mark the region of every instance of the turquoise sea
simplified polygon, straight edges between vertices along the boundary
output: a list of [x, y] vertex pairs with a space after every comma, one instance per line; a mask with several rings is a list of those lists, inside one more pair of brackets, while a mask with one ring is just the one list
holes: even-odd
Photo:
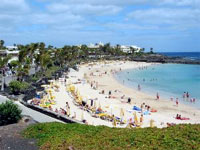
[[[139, 83], [141, 87], [141, 91], [145, 92], [152, 95], [156, 97], [156, 94], [158, 91], [161, 98], [169, 99], [169, 101], [172, 96], [174, 99], [179, 98], [180, 102], [196, 107], [200, 109], [200, 65], [195, 65], [175, 64], [162, 64], [158, 65], [155, 65], [147, 67], [147, 69], [135, 69], [125, 70], [116, 74], [115, 77], [118, 81], [129, 87], [137, 89]], [[191, 97], [188, 99], [183, 99], [183, 93], [185, 92], [189, 92], [190, 96]], [[195, 98], [196, 99], [195, 103], [191, 103], [190, 98], [191, 98]]]

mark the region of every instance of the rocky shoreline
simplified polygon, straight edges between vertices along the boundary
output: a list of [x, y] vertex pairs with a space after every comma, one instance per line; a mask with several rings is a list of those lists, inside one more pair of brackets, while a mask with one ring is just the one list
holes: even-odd
[[151, 62], [155, 63], [153, 62], [160, 63], [169, 63], [184, 64], [200, 64], [200, 60], [192, 60], [180, 57], [172, 57], [166, 56], [159, 54], [150, 54], [148, 55], [138, 56], [134, 56], [130, 58], [132, 61], [145, 62]]

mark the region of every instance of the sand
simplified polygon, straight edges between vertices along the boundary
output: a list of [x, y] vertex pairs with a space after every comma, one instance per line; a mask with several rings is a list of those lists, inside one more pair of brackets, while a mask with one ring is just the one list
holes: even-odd
[[[141, 113], [132, 110], [134, 105], [140, 107], [142, 103], [149, 105], [159, 112], [151, 113], [151, 115], [144, 115], [144, 119], [143, 123], [141, 127], [150, 127], [150, 120], [155, 120], [154, 125], [160, 128], [167, 126], [167, 123], [174, 123], [178, 124], [187, 123], [191, 123], [193, 124], [200, 123], [200, 110], [183, 104], [179, 103], [178, 107], [174, 104], [176, 103], [169, 100], [162, 99], [162, 95], [160, 100], [156, 100], [156, 92], [155, 96], [149, 95], [140, 91], [129, 88], [118, 82], [112, 75], [117, 71], [145, 66], [156, 65], [156, 64], [140, 62], [141, 63], [125, 61], [127, 62], [119, 61], [108, 61], [104, 62], [99, 62], [87, 64], [83, 64], [79, 66], [79, 70], [78, 72], [71, 69], [68, 75], [67, 83], [74, 83], [75, 87], [79, 90], [81, 96], [85, 99], [87, 99], [86, 103], [90, 104], [90, 99], [96, 99], [95, 104], [98, 108], [99, 106], [109, 114], [114, 114], [114, 115], [127, 121], [135, 115], [132, 115], [136, 112], [139, 120]], [[53, 94], [56, 98], [56, 105], [53, 106], [53, 109], [65, 108], [67, 102], [69, 103], [70, 109], [70, 118], [76, 113], [76, 119], [80, 121], [84, 118], [91, 125], [104, 125], [108, 126], [113, 127], [112, 122], [106, 121], [99, 118], [95, 118], [91, 116], [91, 114], [77, 106], [73, 102], [73, 98], [70, 93], [66, 92], [66, 83], [62, 82], [65, 79], [61, 79], [55, 83], [60, 86], [59, 92], [53, 92]], [[175, 119], [176, 114], [181, 114], [182, 117], [190, 118], [190, 120], [179, 120]], [[115, 98], [108, 98], [108, 94], [109, 90]], [[129, 96], [131, 99], [131, 104], [127, 104], [127, 100]], [[91, 82], [93, 82], [93, 86], [97, 86], [95, 89], [91, 87]], [[126, 125], [117, 125], [117, 127], [125, 127]], [[120, 99], [122, 95], [126, 95], [124, 99]], [[100, 94], [103, 89], [105, 92], [104, 94]], [[123, 110], [124, 116], [121, 115], [121, 110]]]

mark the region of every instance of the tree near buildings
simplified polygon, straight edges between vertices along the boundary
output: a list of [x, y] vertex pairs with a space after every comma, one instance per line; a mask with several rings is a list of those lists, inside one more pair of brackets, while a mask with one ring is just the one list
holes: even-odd
[[155, 53], [153, 52], [153, 48], [150, 48], [150, 54], [151, 54]]
[[132, 47], [130, 47], [131, 53], [133, 55], [135, 55], [135, 52], [138, 50], [136, 48]]
[[0, 49], [3, 49], [4, 47], [4, 40], [0, 40]]
[[8, 62], [11, 57], [9, 54], [8, 56], [4, 57], [0, 57], [0, 69], [1, 79], [2, 77], [1, 82], [1, 91], [4, 91], [4, 85], [5, 81], [4, 83], [5, 77], [5, 66], [6, 66]]

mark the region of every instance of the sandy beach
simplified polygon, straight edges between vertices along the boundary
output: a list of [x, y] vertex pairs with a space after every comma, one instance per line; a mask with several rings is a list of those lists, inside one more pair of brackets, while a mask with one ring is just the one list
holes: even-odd
[[[127, 62], [119, 61], [108, 61], [104, 62], [100, 62], [85, 64], [81, 64], [78, 71], [71, 69], [69, 73], [67, 74], [68, 78], [66, 80], [64, 77], [58, 80], [60, 81], [53, 81], [55, 85], [59, 86], [59, 90], [53, 90], [51, 94], [55, 97], [55, 104], [51, 106], [53, 111], [61, 109], [68, 110], [68, 115], [73, 118], [77, 120], [81, 121], [85, 120], [89, 125], [105, 125], [111, 127], [126, 127], [129, 123], [137, 118], [139, 123], [142, 117], [142, 122], [139, 127], [150, 127], [150, 124], [160, 128], [167, 127], [167, 124], [173, 124], [191, 123], [193, 124], [200, 123], [200, 111], [194, 108], [180, 103], [177, 107], [175, 103], [169, 100], [162, 99], [162, 95], [159, 100], [156, 100], [156, 92], [154, 97], [140, 91], [129, 88], [118, 82], [113, 76], [116, 72], [121, 71], [125, 69], [131, 69], [141, 67], [147, 67], [151, 65], [156, 65], [156, 64], [140, 62], [133, 62], [125, 61]], [[106, 115], [114, 116], [125, 123], [122, 124], [116, 123], [115, 125], [114, 121], [110, 121], [97, 117], [82, 106], [79, 106], [75, 103], [76, 99], [72, 93], [68, 90], [70, 86], [74, 86], [76, 92], [88, 108], [95, 108], [95, 111], [100, 108]], [[142, 112], [140, 111], [133, 110], [133, 106], [140, 108], [142, 103], [145, 103], [144, 107]], [[182, 117], [189, 118], [189, 120], [178, 120], [175, 118], [177, 114], [181, 114]], [[150, 106], [149, 111], [146, 110], [145, 105]], [[129, 96], [131, 98], [131, 102], [127, 104]], [[68, 102], [70, 109], [67, 109], [66, 102]], [[158, 111], [156, 112], [149, 112], [153, 109]]]
[[[93, 81], [98, 82], [98, 90], [100, 91], [104, 90], [107, 95], [109, 91], [112, 91], [114, 96], [116, 96], [115, 100], [111, 98], [107, 99], [108, 103], [111, 105], [115, 105], [118, 107], [122, 107], [127, 110], [132, 108], [134, 104], [135, 105], [139, 107], [140, 107], [143, 102], [148, 105], [157, 110], [159, 112], [153, 113], [152, 114], [148, 116], [144, 116], [144, 123], [146, 118], [146, 124], [142, 126], [148, 126], [149, 124], [148, 122], [152, 119], [154, 120], [157, 126], [163, 126], [160, 124], [173, 123], [177, 123], [175, 124], [184, 123], [200, 123], [200, 111], [195, 108], [182, 104], [179, 103], [178, 107], [174, 104], [176, 103], [169, 100], [162, 99], [162, 95], [160, 100], [156, 100], [156, 94], [155, 92], [155, 96], [152, 96], [125, 86], [121, 84], [114, 78], [112, 73], [110, 72], [111, 70], [120, 71], [120, 67], [123, 71], [123, 69], [129, 69], [139, 67], [153, 65], [157, 65], [155, 64], [147, 63], [139, 62], [141, 63], [133, 62], [110, 62], [106, 65], [100, 65], [98, 64], [91, 67], [88, 67], [88, 65], [82, 66], [80, 68], [80, 72], [88, 73], [87, 74], [88, 79], [90, 82]], [[180, 114], [185, 117], [190, 118], [190, 120], [186, 120], [184, 121], [175, 119], [176, 115], [176, 114]], [[126, 104], [128, 97], [131, 97], [131, 104]], [[105, 75], [98, 76], [101, 74], [105, 72], [109, 72]], [[122, 95], [126, 95], [124, 99], [120, 99]], [[90, 75], [92, 72], [96, 74], [92, 76], [90, 76]], [[113, 92], [117, 90], [118, 92]]]

